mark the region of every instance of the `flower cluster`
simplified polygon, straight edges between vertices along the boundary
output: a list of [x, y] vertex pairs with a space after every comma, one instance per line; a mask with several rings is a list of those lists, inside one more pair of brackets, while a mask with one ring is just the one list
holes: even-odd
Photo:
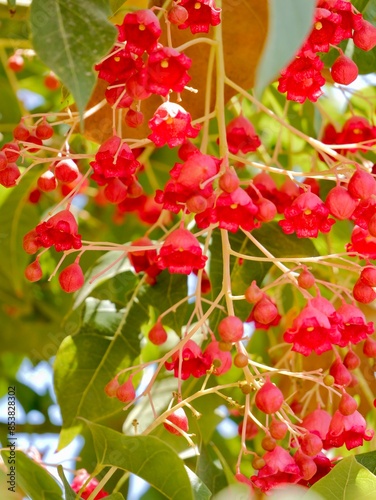
[[[371, 50], [376, 44], [376, 29], [371, 24], [364, 20], [361, 14], [356, 12], [351, 2], [346, 0], [320, 0], [316, 6], [312, 30], [296, 55], [295, 59], [285, 68], [281, 72], [278, 89], [282, 93], [287, 92], [287, 99], [302, 103], [307, 99], [316, 102], [323, 92], [322, 87], [326, 81], [322, 73], [324, 64], [317, 53], [328, 53], [331, 46], [337, 46], [340, 42], [352, 38], [357, 46], [363, 50]], [[332, 66], [331, 71], [332, 80], [337, 83], [347, 85], [353, 82], [358, 77], [358, 69], [356, 65], [349, 57], [345, 56], [340, 48], [336, 47], [340, 54]]]

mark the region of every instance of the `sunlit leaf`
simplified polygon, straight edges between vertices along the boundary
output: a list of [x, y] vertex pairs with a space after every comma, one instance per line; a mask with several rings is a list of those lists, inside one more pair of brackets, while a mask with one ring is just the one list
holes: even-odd
[[343, 459], [333, 468], [331, 472], [312, 486], [312, 491], [321, 494], [325, 500], [353, 500], [357, 498], [372, 500], [376, 489], [376, 477], [365, 467], [359, 463], [354, 456], [350, 456]]
[[135, 474], [146, 481], [170, 499], [183, 500], [193, 500], [193, 495], [189, 479], [183, 463], [173, 449], [158, 438], [151, 436], [127, 436], [97, 424], [86, 422], [92, 434], [99, 466], [113, 466]]
[[[16, 463], [12, 466], [16, 468], [16, 484], [33, 500], [63, 500], [62, 491], [54, 478], [49, 474], [45, 468], [34, 461], [22, 452], [18, 450], [15, 451], [15, 457], [11, 457], [9, 451], [3, 450], [1, 454], [9, 471], [13, 463]], [[11, 462], [14, 458], [15, 462]]]
[[[65, 338], [61, 345], [56, 357], [54, 369], [55, 373], [55, 388], [58, 401], [60, 405], [63, 419], [63, 433], [60, 440], [60, 447], [67, 445], [81, 427], [78, 417], [82, 417], [95, 421], [102, 421], [121, 415], [124, 405], [115, 398], [109, 398], [104, 391], [105, 386], [120, 370], [130, 366], [140, 353], [139, 334], [141, 325], [147, 320], [147, 314], [141, 305], [133, 301], [128, 309], [117, 311], [112, 302], [93, 299], [87, 299], [79, 334]], [[65, 394], [71, 395], [68, 399]]]

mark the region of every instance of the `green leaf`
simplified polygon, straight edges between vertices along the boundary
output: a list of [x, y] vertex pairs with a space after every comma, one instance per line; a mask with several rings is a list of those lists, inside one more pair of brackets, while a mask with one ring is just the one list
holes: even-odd
[[353, 55], [352, 60], [357, 64], [358, 68], [359, 74], [369, 74], [375, 72], [376, 58], [376, 48], [366, 52], [363, 50], [355, 46]]
[[[142, 296], [142, 301], [152, 306], [160, 313], [161, 313], [174, 306], [179, 301], [187, 296], [187, 276], [183, 275], [171, 274], [166, 271], [158, 276], [156, 284], [147, 288]], [[174, 329], [179, 336], [181, 328], [185, 322], [185, 313], [187, 309], [188, 302], [186, 300], [176, 311], [172, 311], [163, 318], [163, 323]]]
[[276, 78], [280, 70], [284, 68], [294, 56], [297, 51], [312, 28], [314, 11], [316, 6], [316, 0], [285, 0], [282, 2], [279, 0], [269, 0], [268, 4], [269, 8], [269, 24], [267, 37], [262, 56], [256, 71], [255, 87], [256, 93], [260, 94], [267, 85]]
[[133, 300], [128, 308], [117, 311], [114, 305], [110, 302], [89, 298], [85, 303], [85, 308], [82, 320], [82, 325], [79, 334], [64, 339], [57, 354], [54, 367], [56, 396], [61, 409], [63, 421], [63, 431], [60, 437], [59, 449], [67, 445], [81, 427], [81, 423], [76, 419], [82, 417], [96, 422], [118, 417], [123, 413], [123, 405], [115, 398], [109, 398], [104, 391], [105, 386], [120, 370], [131, 366], [140, 353], [140, 343], [138, 338], [141, 326], [148, 319], [147, 312], [139, 303]]
[[60, 465], [58, 465], [57, 469], [59, 476], [62, 481], [64, 488], [65, 500], [76, 500], [77, 495], [73, 490], [67, 480], [64, 473], [63, 467]]
[[56, 73], [72, 94], [81, 116], [94, 88], [97, 78], [92, 66], [108, 53], [116, 38], [116, 28], [106, 19], [110, 12], [108, 1], [104, 0], [32, 0], [30, 16], [33, 46], [41, 60]]
[[[45, 468], [38, 464], [21, 451], [17, 450], [15, 452], [15, 458], [10, 456], [10, 451], [3, 450], [1, 453], [8, 470], [12, 467], [16, 467], [16, 484], [28, 495], [34, 500], [63, 500], [62, 492], [59, 486], [53, 477], [49, 474]], [[12, 459], [16, 460], [14, 465]]]
[[[123, 432], [129, 435], [134, 429], [133, 421], [136, 420], [138, 423], [138, 431], [141, 433], [150, 425], [154, 422], [155, 418], [150, 402], [148, 398], [142, 398], [137, 404], [133, 406], [126, 418], [122, 428]], [[155, 381], [153, 387], [153, 406], [156, 413], [160, 414], [167, 408], [168, 404], [171, 400], [171, 395], [176, 389], [176, 379], [173, 377], [169, 377], [164, 379]]]
[[223, 469], [219, 468], [216, 464], [218, 458], [211, 444], [207, 444], [207, 445], [203, 443], [200, 447], [200, 454], [197, 461], [196, 473], [209, 489], [214, 493], [222, 489], [227, 485], [227, 481]]
[[23, 236], [35, 226], [39, 222], [39, 218], [35, 206], [27, 203], [27, 198], [30, 191], [35, 184], [36, 178], [39, 172], [24, 177], [16, 189], [11, 190], [5, 200], [1, 205], [0, 216], [0, 274], [3, 274], [6, 279], [1, 281], [1, 285], [6, 287], [12, 295], [19, 297], [23, 296], [25, 286], [27, 283], [24, 277], [24, 269], [30, 260], [30, 256], [23, 250], [22, 244]]
[[[277, 222], [271, 222], [252, 232], [252, 235], [275, 257], [294, 257], [317, 256], [318, 253], [313, 242], [308, 238], [300, 239], [293, 235], [284, 234]], [[246, 260], [241, 261], [237, 258], [231, 260], [231, 282], [233, 286], [232, 291], [233, 295], [242, 295], [254, 279], [260, 285], [271, 266], [271, 262], [265, 262]], [[221, 289], [223, 272], [222, 245], [219, 232], [214, 232], [210, 251], [212, 255], [210, 273], [212, 281], [212, 300], [216, 297]], [[248, 256], [265, 257], [261, 250], [240, 232], [228, 235], [231, 247], [234, 251]], [[251, 307], [245, 300], [234, 302], [236, 316], [237, 315], [244, 321], [249, 314]], [[212, 328], [215, 328], [220, 313], [211, 315]]]
[[365, 453], [357, 455], [355, 455], [355, 457], [358, 463], [359, 463], [365, 467], [372, 472], [372, 474], [376, 475], [376, 451], [372, 451], [372, 452]]
[[235, 483], [228, 486], [217, 493], [212, 497], [212, 500], [220, 500], [237, 499], [241, 500], [250, 499], [254, 498], [250, 494], [250, 489], [247, 485], [239, 483]]
[[7, 0], [7, 2], [8, 6], [11, 11], [14, 11], [16, 6], [16, 0]]
[[170, 499], [183, 500], [193, 500], [193, 495], [188, 475], [185, 469], [183, 462], [171, 447], [155, 436], [127, 436], [108, 428], [90, 422], [86, 422], [92, 434], [98, 463], [100, 467], [113, 466], [135, 474], [143, 479]]
[[[102, 300], [106, 299], [114, 302], [113, 298], [117, 295], [121, 294], [125, 297], [124, 292], [131, 290], [135, 287], [138, 280], [134, 273], [130, 271], [131, 266], [127, 257], [121, 258], [124, 252], [113, 251], [109, 251], [98, 259], [94, 265], [85, 273], [85, 283], [78, 293], [75, 300], [74, 308], [77, 308], [91, 293], [102, 285], [99, 298]], [[93, 277], [101, 273], [111, 265], [114, 264], [105, 273], [92, 282]]]
[[115, 493], [114, 493], [106, 497], [107, 499], [108, 500], [124, 500], [124, 496], [121, 493], [117, 492]]
[[208, 500], [212, 498], [212, 493], [207, 487], [204, 483], [192, 470], [187, 467], [185, 467], [187, 473], [190, 480], [191, 486], [193, 490], [194, 499], [197, 500]]
[[353, 500], [358, 498], [364, 500], [368, 499], [370, 500], [374, 499], [376, 488], [376, 477], [365, 467], [357, 462], [357, 461], [352, 455], [341, 460], [332, 470], [329, 474], [313, 485], [310, 490], [319, 494], [326, 500]]

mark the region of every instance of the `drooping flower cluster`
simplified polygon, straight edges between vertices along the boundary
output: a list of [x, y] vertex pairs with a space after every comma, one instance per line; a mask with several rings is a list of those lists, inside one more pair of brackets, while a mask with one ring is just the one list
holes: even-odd
[[[287, 91], [287, 99], [302, 103], [307, 99], [316, 102], [323, 92], [322, 87], [326, 81], [322, 73], [324, 64], [317, 53], [328, 53], [331, 46], [337, 46], [340, 42], [353, 38], [358, 47], [364, 50], [369, 50], [376, 45], [376, 29], [363, 19], [362, 15], [356, 12], [351, 2], [346, 0], [320, 0], [316, 6], [313, 24], [313, 28], [292, 62], [282, 70], [279, 80], [278, 90], [283, 93]], [[332, 66], [331, 71], [332, 79], [337, 83], [347, 85], [353, 82], [358, 75], [357, 65], [348, 57], [344, 55], [341, 49], [337, 47], [340, 54]]]
[[129, 189], [136, 180], [134, 175], [139, 166], [139, 162], [135, 158], [133, 153], [129, 146], [117, 136], [113, 136], [105, 141], [99, 148], [95, 156], [95, 160], [90, 164], [94, 171], [92, 178], [101, 186], [105, 186], [104, 193], [107, 200], [117, 204], [125, 200], [127, 196]]
[[372, 322], [367, 323], [363, 313], [356, 306], [348, 304], [344, 304], [336, 311], [333, 305], [325, 298], [318, 296], [310, 301], [294, 320], [292, 327], [287, 330], [284, 334], [284, 340], [289, 343], [293, 344], [292, 350], [307, 356], [313, 351], [318, 354], [331, 350], [333, 345], [337, 345], [341, 347], [346, 347], [357, 344], [374, 332], [374, 328]]

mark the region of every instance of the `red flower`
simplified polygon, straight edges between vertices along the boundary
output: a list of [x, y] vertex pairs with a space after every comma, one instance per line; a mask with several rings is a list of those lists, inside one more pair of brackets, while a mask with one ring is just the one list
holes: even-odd
[[282, 93], [287, 92], [287, 99], [295, 101], [303, 104], [307, 98], [315, 103], [323, 92], [321, 88], [325, 83], [325, 78], [321, 75], [321, 71], [324, 66], [323, 62], [317, 56], [313, 58], [303, 57], [297, 58], [284, 69], [281, 72], [281, 76], [279, 80], [278, 90]]
[[346, 247], [347, 252], [352, 253], [354, 252], [371, 259], [376, 259], [376, 237], [371, 236], [368, 230], [362, 229], [361, 227], [355, 226], [352, 233], [351, 238], [351, 243], [347, 244]]
[[105, 80], [111, 84], [117, 81], [124, 81], [137, 71], [138, 68], [143, 64], [141, 59], [137, 58], [132, 55], [127, 47], [119, 50], [116, 46], [113, 50], [111, 54], [107, 56], [103, 61], [95, 65], [95, 70], [99, 72], [98, 77]]
[[[156, 249], [149, 249], [151, 250], [129, 251], [129, 259], [137, 274], [138, 273], [144, 270], [147, 274], [149, 268], [154, 265], [157, 254]], [[144, 246], [153, 246], [152, 242], [148, 237], [143, 237], [131, 243], [131, 247]]]
[[258, 475], [252, 476], [251, 479], [256, 487], [260, 488], [263, 492], [267, 492], [273, 488], [286, 484], [293, 484], [298, 482], [302, 478], [300, 470], [293, 458], [289, 453], [280, 446], [276, 446], [274, 450], [266, 453], [263, 458], [267, 464], [258, 471]]
[[125, 83], [119, 83], [119, 84], [112, 86], [114, 87], [108, 86], [105, 92], [105, 96], [106, 100], [110, 106], [115, 106], [115, 103], [117, 109], [124, 108], [129, 108], [133, 102], [133, 98], [127, 94]]
[[167, 47], [163, 47], [151, 53], [148, 59], [146, 70], [146, 77], [145, 86], [146, 90], [159, 95], [167, 96], [170, 90], [177, 92], [182, 92], [184, 88], [191, 78], [187, 72], [191, 65], [191, 59], [184, 54], [172, 48]]
[[221, 21], [220, 17], [221, 9], [216, 7], [214, 0], [181, 0], [178, 6], [182, 6], [188, 11], [188, 18], [184, 23], [179, 25], [179, 29], [185, 29], [189, 27], [193, 34], [200, 33], [208, 33], [210, 25], [213, 26], [217, 26]]
[[[72, 482], [71, 487], [74, 492], [78, 493], [82, 487], [89, 478], [90, 476], [85, 469], [80, 469]], [[85, 488], [81, 495], [81, 499], [87, 500], [91, 494], [99, 484], [98, 479], [92, 478], [88, 483]], [[94, 500], [99, 500], [108, 496], [109, 494], [103, 490], [99, 490], [101, 491], [95, 496]]]
[[364, 200], [360, 200], [351, 217], [350, 218], [355, 224], [365, 230], [367, 231], [370, 220], [376, 212], [376, 200], [373, 196], [369, 198]]
[[341, 40], [351, 38], [353, 34], [353, 30], [357, 30], [361, 28], [362, 22], [362, 14], [354, 14], [353, 9], [352, 3], [346, 0], [320, 0], [318, 4], [318, 8], [326, 9], [330, 11], [338, 14], [341, 16], [341, 20], [339, 24], [337, 29], [339, 30], [341, 36]]
[[243, 153], [246, 153], [256, 151], [261, 144], [260, 140], [251, 122], [243, 116], [238, 116], [229, 123], [226, 128], [226, 132], [229, 151], [234, 154], [238, 154], [239, 150]]
[[213, 373], [216, 375], [221, 375], [229, 371], [232, 365], [232, 357], [230, 352], [226, 351], [222, 351], [219, 347], [219, 342], [213, 341], [207, 346], [203, 354], [203, 358], [208, 362], [209, 366], [213, 365], [214, 367]]
[[177, 213], [183, 208], [185, 203], [193, 197], [199, 196], [205, 200], [209, 200], [213, 193], [213, 186], [211, 182], [205, 182], [213, 177], [218, 173], [219, 167], [219, 162], [211, 156], [202, 154], [199, 152], [190, 155], [185, 163], [176, 163], [170, 172], [171, 178], [167, 183], [163, 191], [157, 190], [155, 200], [159, 203], [163, 203], [163, 208], [171, 211]]
[[366, 430], [366, 422], [362, 415], [357, 411], [345, 417], [338, 409], [332, 417], [327, 436], [327, 446], [339, 447], [345, 444], [347, 449], [350, 450], [363, 445], [363, 440], [370, 441], [374, 434], [374, 430]]
[[371, 125], [366, 118], [356, 116], [352, 116], [344, 123], [342, 130], [338, 135], [336, 144], [353, 144], [362, 143], [368, 141], [366, 145], [368, 147], [355, 147], [350, 149], [340, 150], [341, 154], [345, 154], [348, 152], [352, 152], [361, 151], [366, 152], [369, 147], [373, 146], [376, 142], [376, 126]]
[[201, 376], [205, 375], [211, 364], [208, 360], [204, 358], [200, 347], [192, 340], [188, 340], [182, 349], [175, 352], [171, 357], [172, 361], [170, 362], [165, 361], [165, 366], [167, 370], [174, 370], [174, 375], [177, 379], [179, 376], [179, 368], [181, 363], [181, 379], [184, 380], [188, 379], [191, 374], [196, 378], [200, 378]]
[[316, 52], [328, 52], [331, 45], [336, 45], [344, 40], [352, 37], [353, 29], [361, 29], [362, 14], [354, 14], [351, 2], [340, 0], [334, 2], [320, 1], [315, 12], [314, 26], [301, 51], [310, 56]]
[[337, 45], [343, 38], [343, 34], [340, 25], [342, 19], [340, 15], [325, 8], [317, 8], [315, 12], [315, 16], [313, 28], [301, 51], [308, 55], [307, 50], [311, 51], [310, 54], [317, 52], [329, 52], [330, 44]]
[[285, 209], [284, 213], [285, 219], [278, 222], [285, 234], [291, 234], [296, 232], [298, 238], [317, 237], [319, 231], [326, 233], [330, 231], [331, 227], [336, 221], [333, 219], [328, 219], [329, 214], [329, 210], [318, 196], [308, 191], [298, 196], [289, 207]]
[[326, 411], [321, 409], [317, 409], [308, 414], [303, 420], [301, 426], [309, 431], [310, 433], [315, 434], [324, 442], [326, 438], [329, 428], [331, 421], [331, 415]]
[[37, 239], [36, 240], [38, 245], [48, 248], [54, 246], [56, 251], [66, 251], [73, 248], [76, 249], [82, 248], [81, 235], [77, 234], [78, 228], [77, 222], [72, 214], [69, 210], [63, 210], [44, 222], [36, 226]]
[[284, 340], [289, 343], [293, 343], [292, 350], [307, 356], [313, 351], [319, 354], [332, 349], [332, 344], [337, 343], [340, 339], [340, 334], [336, 326], [332, 326], [327, 315], [314, 307], [312, 304], [307, 305], [294, 320], [292, 327], [285, 332], [283, 336]]
[[251, 312], [246, 321], [247, 322], [254, 322], [256, 329], [261, 329], [268, 330], [272, 326], [277, 326], [281, 320], [281, 316], [278, 312], [276, 305], [273, 300], [264, 293], [260, 300], [256, 302]]
[[162, 32], [158, 18], [151, 10], [147, 9], [143, 10], [139, 10], [127, 14], [124, 18], [122, 25], [118, 26], [119, 32], [118, 40], [122, 42], [126, 41], [128, 50], [137, 54], [142, 55], [145, 51], [149, 53], [156, 47], [159, 38]]
[[328, 474], [334, 466], [335, 464], [321, 452], [313, 458], [313, 460], [317, 467], [316, 473], [308, 480], [303, 480], [298, 483], [308, 487], [316, 483], [320, 479]]
[[126, 185], [130, 184], [133, 179], [132, 175], [139, 166], [139, 162], [135, 158], [133, 152], [125, 142], [122, 142], [121, 138], [117, 136], [113, 136], [105, 141], [100, 147], [95, 156], [95, 161], [90, 163], [94, 171], [92, 178], [94, 180], [100, 185], [105, 185], [111, 178], [120, 178]]
[[195, 269], [203, 269], [208, 258], [202, 255], [202, 250], [198, 241], [194, 235], [189, 231], [185, 229], [177, 229], [171, 233], [165, 240], [158, 257], [157, 262], [160, 269], [168, 269], [170, 273], [190, 274]]
[[235, 233], [241, 227], [246, 230], [251, 230], [260, 226], [259, 222], [255, 221], [254, 217], [258, 210], [249, 195], [241, 188], [238, 188], [231, 193], [224, 192], [218, 196], [213, 207], [209, 208], [195, 216], [197, 226], [201, 228], [205, 228], [212, 224], [219, 223], [219, 227]]
[[197, 137], [199, 132], [199, 128], [192, 127], [191, 122], [191, 115], [180, 105], [167, 101], [158, 108], [149, 122], [149, 127], [153, 132], [147, 137], [153, 141], [156, 146], [160, 147], [167, 143], [170, 148], [177, 146], [182, 145], [188, 137], [193, 138]]
[[341, 347], [346, 347], [349, 343], [353, 344], [357, 344], [366, 338], [374, 332], [374, 326], [373, 322], [366, 322], [366, 318], [360, 309], [354, 305], [344, 304], [336, 311], [341, 317], [343, 321], [343, 325], [340, 329], [341, 339], [335, 343]]

